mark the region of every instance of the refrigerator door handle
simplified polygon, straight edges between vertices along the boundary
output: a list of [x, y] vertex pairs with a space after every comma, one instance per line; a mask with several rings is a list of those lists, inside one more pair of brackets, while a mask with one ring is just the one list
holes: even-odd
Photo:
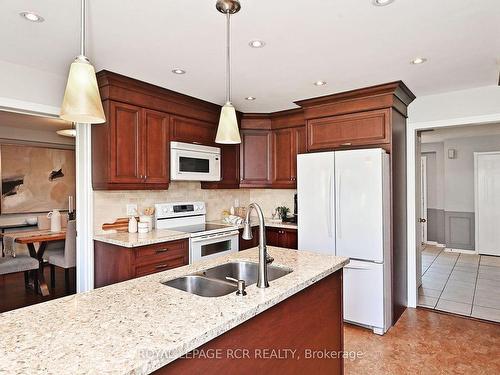
[[328, 229], [328, 234], [330, 238], [333, 236], [332, 225], [333, 219], [332, 221], [333, 211], [333, 177], [331, 173], [329, 176], [329, 190], [328, 195], [329, 193], [329, 200], [328, 198], [329, 205], [327, 221]]
[[338, 175], [336, 177], [337, 186], [336, 189], [336, 208], [335, 206], [336, 212], [336, 228], [337, 236], [340, 240], [342, 237], [342, 229], [341, 225], [342, 221], [341, 216], [341, 181], [342, 175], [340, 171], [338, 171]]

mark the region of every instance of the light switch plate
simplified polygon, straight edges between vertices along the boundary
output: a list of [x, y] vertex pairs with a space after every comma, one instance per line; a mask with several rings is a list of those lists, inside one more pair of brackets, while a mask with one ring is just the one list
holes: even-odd
[[138, 210], [137, 204], [127, 204], [126, 206], [127, 216], [133, 216], [137, 215], [137, 208]]

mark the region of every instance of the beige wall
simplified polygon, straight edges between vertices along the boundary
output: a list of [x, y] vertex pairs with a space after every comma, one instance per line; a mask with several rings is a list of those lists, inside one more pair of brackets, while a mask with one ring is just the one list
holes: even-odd
[[266, 217], [270, 216], [273, 209], [277, 206], [285, 204], [293, 211], [293, 190], [274, 190], [270, 189], [260, 190], [255, 189], [223, 190], [202, 190], [199, 182], [172, 182], [168, 191], [94, 191], [94, 233], [102, 233], [102, 224], [114, 222], [117, 218], [126, 217], [126, 204], [137, 204], [139, 211], [156, 203], [186, 201], [204, 201], [207, 205], [207, 220], [221, 220], [223, 209], [228, 209], [235, 204], [235, 200], [239, 200], [240, 206], [245, 206], [252, 202], [256, 202], [261, 205]]

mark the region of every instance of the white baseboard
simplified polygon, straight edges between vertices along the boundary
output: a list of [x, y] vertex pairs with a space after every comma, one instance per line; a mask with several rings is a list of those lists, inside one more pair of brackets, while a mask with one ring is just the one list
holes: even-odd
[[473, 255], [477, 254], [475, 250], [456, 249], [449, 248], [445, 248], [444, 250], [445, 252], [456, 253], [470, 254]]

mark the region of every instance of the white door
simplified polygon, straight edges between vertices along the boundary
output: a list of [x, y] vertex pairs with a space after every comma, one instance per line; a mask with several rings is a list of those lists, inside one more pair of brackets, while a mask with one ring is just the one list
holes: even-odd
[[424, 245], [427, 241], [427, 159], [425, 156], [421, 156], [421, 172], [420, 176], [421, 182], [420, 209], [421, 207], [420, 213], [420, 217], [419, 221], [421, 225], [421, 240]]
[[344, 290], [343, 297], [344, 319], [351, 322], [373, 327], [384, 328], [384, 291], [383, 264], [379, 264], [370, 262], [352, 261], [344, 268], [343, 278]]
[[354, 259], [380, 262], [384, 262], [384, 215], [383, 198], [384, 194], [383, 187], [383, 159], [384, 151], [380, 149], [371, 149], [367, 150], [336, 151], [335, 160], [335, 187], [336, 245], [337, 249], [336, 255], [348, 257]]
[[298, 234], [298, 246], [299, 250], [308, 250], [333, 255], [335, 254], [335, 232], [334, 201], [334, 176], [335, 152], [320, 153], [304, 154], [298, 155], [297, 162], [298, 173], [297, 178]]
[[500, 256], [500, 229], [499, 225], [500, 221], [500, 152], [474, 153], [475, 165], [475, 218], [476, 250], [479, 254]]

